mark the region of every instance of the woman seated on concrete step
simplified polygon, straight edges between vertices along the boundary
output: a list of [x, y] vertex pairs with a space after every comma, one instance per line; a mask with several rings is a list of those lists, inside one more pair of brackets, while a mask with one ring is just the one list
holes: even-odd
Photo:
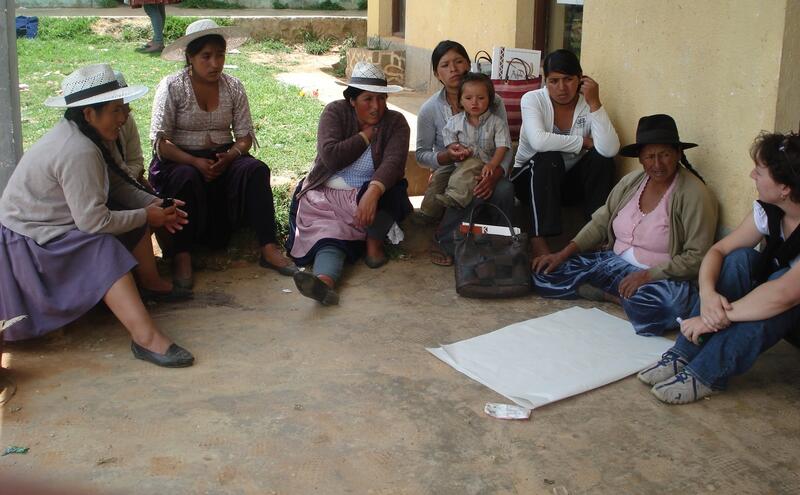
[[551, 53], [544, 59], [543, 68], [545, 83], [543, 88], [526, 93], [521, 100], [522, 125], [512, 178], [516, 195], [530, 213], [532, 257], [551, 253], [545, 237], [560, 235], [562, 230], [561, 217], [562, 202], [582, 201], [584, 216], [588, 220], [592, 213], [604, 203], [615, 181], [614, 157], [618, 152], [620, 143], [613, 125], [600, 100], [598, 83], [584, 73], [576, 55], [562, 48]]
[[[420, 109], [417, 121], [416, 159], [419, 164], [432, 170], [430, 191], [444, 190], [440, 185], [446, 183], [457, 162], [471, 157], [471, 149], [455, 146], [445, 147], [442, 131], [449, 118], [462, 111], [458, 98], [461, 81], [470, 68], [470, 59], [462, 44], [450, 40], [443, 40], [433, 49], [431, 60], [434, 75], [444, 87], [427, 100]], [[431, 248], [431, 261], [436, 265], [449, 266], [453, 264], [453, 232], [468, 215], [472, 208], [484, 202], [489, 202], [499, 207], [509, 218], [513, 218], [514, 193], [512, 184], [506, 177], [514, 156], [508, 152], [500, 166], [495, 168], [492, 174], [477, 181], [473, 192], [475, 197], [466, 208], [456, 207], [445, 208], [436, 202], [433, 194], [425, 196], [426, 211], [440, 209], [430, 218], [419, 214], [415, 219], [438, 224]], [[501, 97], [496, 95], [488, 110], [504, 121], [508, 119]], [[495, 212], [487, 212], [487, 217], [479, 220], [484, 223], [502, 224], [503, 220]]]
[[556, 253], [537, 257], [532, 262], [534, 289], [544, 297], [571, 298], [579, 296], [597, 300], [607, 299], [620, 301], [636, 332], [645, 335], [657, 335], [677, 327], [676, 318], [687, 314], [694, 289], [689, 282], [696, 278], [703, 256], [713, 242], [718, 218], [717, 204], [712, 194], [685, 157], [684, 150], [697, 145], [681, 142], [674, 119], [667, 115], [654, 115], [640, 118], [635, 143], [622, 148], [620, 155], [638, 158], [644, 169], [628, 174], [613, 188], [604, 206], [596, 210], [591, 220], [565, 248]]
[[236, 27], [219, 27], [212, 20], [202, 19], [189, 24], [185, 35], [166, 47], [161, 57], [170, 60], [185, 60], [185, 68], [163, 79], [157, 87], [153, 103], [150, 137], [156, 154], [150, 165], [149, 181], [160, 194], [181, 199], [193, 221], [174, 235], [164, 253], [173, 259], [173, 279], [180, 286], [189, 288], [193, 286], [191, 255], [198, 243], [219, 249], [227, 244], [234, 229], [246, 222], [255, 232], [260, 248], [260, 265], [286, 276], [294, 274], [298, 269], [280, 250], [277, 243], [273, 197], [270, 185], [270, 171], [266, 164], [252, 156], [249, 152], [256, 140], [247, 96], [242, 81], [223, 73], [226, 51], [244, 43], [248, 37]]
[[[716, 391], [725, 389], [731, 376], [744, 373], [753, 366], [759, 355], [774, 345], [800, 324], [800, 194], [800, 136], [793, 133], [786, 135], [774, 133], [758, 136], [750, 150], [755, 165], [749, 176], [754, 180], [758, 196], [752, 210], [735, 230], [711, 247], [702, 262], [699, 274], [699, 294], [695, 294], [690, 311], [680, 326], [681, 332], [674, 346], [662, 356], [661, 360], [639, 373], [639, 379], [652, 386], [652, 393], [663, 402], [675, 404], [694, 402]], [[763, 241], [766, 246], [759, 252], [753, 249]]]
[[113, 70], [106, 63], [79, 68], [63, 80], [61, 97], [50, 97], [45, 105], [66, 108], [65, 116], [25, 154], [15, 169], [0, 199], [0, 320], [25, 314], [29, 317], [4, 332], [3, 339], [11, 341], [37, 337], [72, 322], [103, 300], [131, 334], [133, 356], [161, 366], [174, 367], [190, 366], [195, 359], [190, 353], [173, 342], [157, 328], [144, 306], [131, 271], [136, 275], [141, 291], [174, 299], [190, 295], [185, 292], [177, 293], [170, 282], [162, 280], [158, 274], [150, 243], [149, 227], [164, 227], [170, 232], [178, 231], [187, 223], [186, 214], [178, 208], [183, 203], [167, 206], [128, 175], [122, 168], [122, 159], [115, 144], [125, 118], [123, 105], [147, 93], [144, 86], [120, 87]]
[[338, 304], [339, 297], [334, 289], [341, 275], [345, 261], [354, 262], [366, 251], [365, 263], [371, 268], [378, 268], [388, 261], [384, 248], [384, 241], [393, 224], [400, 222], [413, 210], [407, 194], [407, 182], [404, 178], [410, 131], [403, 114], [386, 108], [387, 94], [402, 91], [400, 86], [388, 85], [384, 73], [377, 65], [361, 62], [354, 67], [348, 86], [343, 93], [344, 99], [329, 103], [321, 114], [317, 137], [317, 155], [308, 176], [296, 187], [290, 211], [290, 233], [287, 245], [290, 254], [300, 266], [313, 264], [313, 273], [299, 272], [293, 276], [300, 293], [325, 305]]

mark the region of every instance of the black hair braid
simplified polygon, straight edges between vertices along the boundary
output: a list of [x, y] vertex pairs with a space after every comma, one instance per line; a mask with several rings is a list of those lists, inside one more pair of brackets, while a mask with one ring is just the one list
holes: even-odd
[[[73, 107], [66, 110], [64, 118], [75, 123], [80, 131], [94, 143], [99, 148], [106, 163], [107, 167], [129, 184], [141, 191], [161, 197], [143, 186], [126, 172], [116, 161], [102, 140], [96, 129], [89, 124], [86, 120], [83, 111], [83, 107]], [[117, 139], [117, 145], [122, 155], [121, 144]]]
[[703, 178], [690, 163], [687, 158], [683, 150], [680, 151], [681, 156], [680, 159], [680, 163], [688, 170], [692, 173], [705, 184], [705, 180]]

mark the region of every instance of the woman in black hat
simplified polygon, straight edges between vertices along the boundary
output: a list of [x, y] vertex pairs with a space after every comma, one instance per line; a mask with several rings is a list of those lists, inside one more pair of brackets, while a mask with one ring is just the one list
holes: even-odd
[[[699, 273], [699, 293], [693, 297], [690, 317], [681, 322], [681, 332], [672, 348], [662, 355], [662, 359], [638, 374], [641, 381], [653, 386], [652, 393], [663, 402], [677, 404], [693, 402], [727, 386], [729, 379], [750, 369], [761, 354], [781, 340], [800, 323], [800, 189], [800, 137], [796, 134], [765, 133], [756, 138], [750, 153], [755, 165], [750, 175], [756, 186], [758, 200], [753, 202], [753, 209], [735, 230], [712, 246], [703, 260]], [[758, 252], [753, 248], [766, 241], [765, 248]]]
[[[696, 279], [703, 256], [714, 240], [718, 214], [717, 203], [696, 171], [691, 167], [683, 151], [697, 144], [680, 142], [675, 121], [669, 115], [653, 115], [639, 119], [636, 143], [623, 147], [620, 152], [623, 156], [637, 157], [644, 169], [626, 175], [612, 190], [604, 206], [596, 210], [591, 220], [565, 248], [556, 253], [537, 257], [532, 262], [533, 279], [537, 292], [545, 297], [562, 298], [584, 297], [595, 300], [612, 300], [621, 304], [638, 334], [659, 335], [678, 326], [675, 318], [688, 314], [692, 288], [690, 284], [681, 282]], [[605, 250], [591, 251], [602, 246], [607, 246]]]

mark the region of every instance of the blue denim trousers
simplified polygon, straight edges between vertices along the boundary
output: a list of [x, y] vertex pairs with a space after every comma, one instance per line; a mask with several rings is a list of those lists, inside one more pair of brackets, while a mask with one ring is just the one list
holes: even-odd
[[[716, 333], [706, 334], [706, 342], [697, 346], [680, 334], [671, 350], [689, 362], [687, 367], [701, 382], [715, 390], [726, 389], [729, 377], [744, 373], [752, 367], [759, 355], [777, 343], [790, 331], [795, 328], [800, 320], [800, 305], [766, 320], [733, 323], [727, 328]], [[757, 285], [753, 279], [753, 271], [760, 253], [751, 248], [742, 248], [734, 251], [725, 257], [716, 287], [718, 292], [732, 302], [741, 298], [751, 291]], [[700, 298], [695, 295], [690, 316], [698, 316], [700, 312]], [[768, 279], [772, 280], [778, 278], [789, 269], [785, 268], [774, 272]]]
[[[576, 290], [579, 285], [589, 284], [617, 297], [619, 293], [619, 284], [625, 276], [641, 269], [627, 262], [610, 250], [600, 252], [580, 254], [570, 258], [550, 274], [533, 274], [534, 291], [545, 297], [566, 299], [577, 298]], [[677, 317], [685, 317], [691, 310], [692, 295], [696, 293], [696, 288], [688, 282], [665, 280], [659, 280], [641, 286], [631, 298], [621, 300], [622, 306], [637, 334], [646, 336], [661, 335], [666, 331], [678, 328]]]

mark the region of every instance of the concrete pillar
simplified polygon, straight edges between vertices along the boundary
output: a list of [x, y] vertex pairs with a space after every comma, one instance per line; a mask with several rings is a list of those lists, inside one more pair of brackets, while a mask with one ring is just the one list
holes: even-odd
[[15, 0], [0, 0], [0, 9], [4, 15], [0, 23], [0, 192], [1, 194], [14, 168], [22, 155], [22, 144], [17, 53], [16, 55]]
[[392, 0], [368, 0], [367, 33], [367, 37], [392, 37]]

